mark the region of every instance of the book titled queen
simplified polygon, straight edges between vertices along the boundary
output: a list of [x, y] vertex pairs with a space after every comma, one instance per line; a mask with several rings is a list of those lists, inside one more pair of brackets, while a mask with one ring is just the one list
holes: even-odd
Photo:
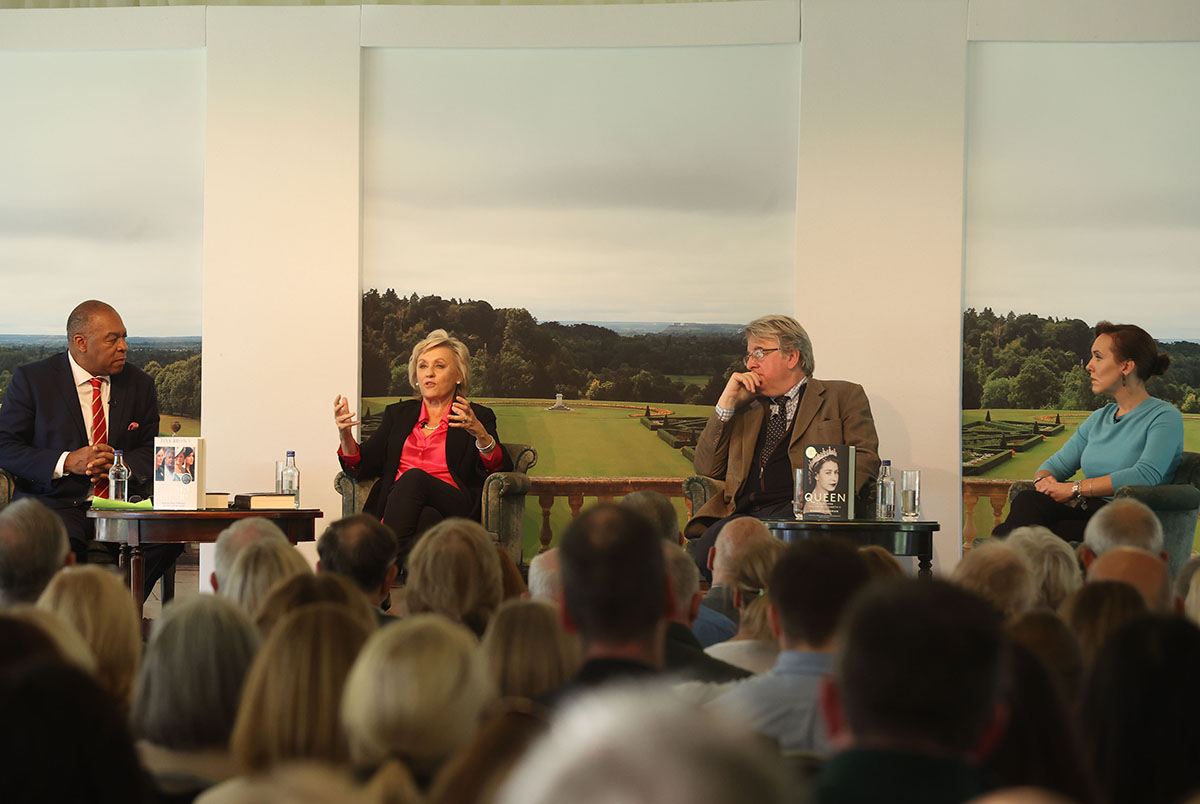
[[794, 511], [797, 519], [806, 520], [852, 520], [855, 515], [852, 485], [855, 474], [855, 447], [841, 444], [811, 444], [806, 447], [804, 453], [804, 468], [796, 470]]

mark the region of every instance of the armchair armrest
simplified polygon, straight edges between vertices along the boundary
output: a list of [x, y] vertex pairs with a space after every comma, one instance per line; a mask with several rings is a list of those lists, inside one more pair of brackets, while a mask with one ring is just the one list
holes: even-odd
[[710, 499], [721, 492], [722, 486], [721, 482], [709, 477], [696, 475], [685, 478], [682, 482], [683, 496], [690, 502], [692, 515], [695, 516], [696, 512]]
[[1009, 489], [1007, 498], [1009, 503], [1022, 491], [1030, 491], [1035, 489], [1034, 481], [1014, 481]]
[[482, 494], [481, 524], [508, 553], [519, 568], [522, 563], [525, 500], [531, 484], [528, 475], [523, 472], [495, 472], [485, 479]]
[[11, 500], [15, 487], [15, 479], [13, 475], [6, 470], [0, 469], [0, 509], [3, 509]]
[[1200, 508], [1200, 490], [1191, 485], [1170, 484], [1154, 486], [1125, 486], [1116, 490], [1113, 498], [1129, 497], [1144, 503], [1155, 511], [1189, 511]]
[[341, 516], [344, 518], [361, 512], [371, 489], [372, 489], [378, 478], [357, 479], [340, 470], [334, 479], [334, 488], [342, 498], [342, 509]]

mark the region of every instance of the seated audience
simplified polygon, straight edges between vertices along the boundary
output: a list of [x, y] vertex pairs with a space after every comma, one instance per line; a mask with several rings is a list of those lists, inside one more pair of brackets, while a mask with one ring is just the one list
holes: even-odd
[[1200, 566], [1200, 555], [1188, 559], [1177, 574], [1174, 580], [1174, 594], [1186, 603], [1188, 599], [1192, 580]]
[[254, 616], [268, 593], [277, 583], [297, 575], [312, 574], [309, 565], [297, 550], [288, 542], [268, 538], [254, 541], [240, 549], [231, 567], [227, 583], [222, 583], [218, 593], [236, 602], [250, 617]]
[[287, 537], [273, 521], [260, 517], [251, 517], [237, 520], [219, 533], [215, 546], [214, 555], [214, 569], [210, 576], [210, 583], [214, 592], [222, 593], [222, 588], [227, 582], [234, 562], [239, 552], [250, 543], [263, 539], [271, 539], [287, 543]]
[[64, 566], [74, 564], [75, 556], [71, 550], [64, 521], [34, 497], [24, 497], [0, 509], [0, 608], [23, 603], [34, 603], [55, 573]]
[[702, 595], [699, 588], [699, 572], [692, 558], [678, 546], [664, 541], [662, 547], [666, 569], [674, 596], [674, 603], [666, 631], [664, 647], [664, 670], [681, 679], [714, 683], [723, 683], [748, 677], [751, 672], [708, 655], [692, 631]]
[[581, 661], [578, 639], [565, 633], [557, 606], [544, 600], [511, 600], [502, 604], [490, 621], [482, 641], [482, 648], [487, 659], [491, 677], [501, 697], [536, 698], [560, 687], [577, 672]]
[[[15, 633], [20, 634], [28, 633], [26, 629], [32, 627], [53, 644], [55, 660], [74, 666], [95, 677], [96, 671], [96, 660], [91, 648], [73, 625], [54, 612], [26, 604], [0, 609], [0, 621], [16, 623]], [[0, 638], [0, 653], [11, 666], [23, 663], [22, 659], [33, 659], [41, 656], [40, 649], [25, 655], [18, 646], [27, 643], [23, 637], [10, 644]]]
[[778, 639], [771, 629], [768, 613], [771, 574], [778, 559], [787, 546], [783, 541], [773, 540], [757, 543], [743, 554], [734, 584], [734, 603], [738, 610], [738, 632], [732, 639], [705, 648], [709, 655], [755, 674], [765, 673], [775, 666], [779, 651]]
[[1092, 563], [1088, 572], [1088, 581], [1121, 581], [1129, 584], [1141, 593], [1150, 611], [1156, 613], [1178, 613], [1182, 611], [1181, 602], [1174, 597], [1168, 565], [1153, 553], [1138, 548], [1121, 546], [1110, 549]]
[[345, 736], [339, 724], [338, 709], [347, 675], [368, 637], [368, 629], [343, 606], [326, 602], [301, 607], [281, 620], [265, 640], [252, 665], [244, 687], [231, 739], [231, 751], [241, 774], [259, 773], [290, 760], [314, 760], [344, 764], [348, 758]]
[[[340, 575], [329, 573], [318, 575], [303, 573], [284, 580], [273, 586], [255, 613], [254, 623], [265, 637], [283, 617], [303, 606], [318, 603], [330, 603], [340, 605], [370, 633], [378, 627], [379, 623], [374, 611], [360, 591], [350, 580]], [[388, 622], [396, 622], [395, 618], [388, 617]]]
[[558, 556], [558, 548], [550, 548], [534, 556], [528, 564], [529, 593], [532, 598], [546, 600], [558, 605], [562, 605], [562, 597], [561, 574]]
[[368, 600], [380, 625], [389, 624], [393, 619], [385, 612], [384, 603], [389, 601], [391, 588], [396, 579], [399, 569], [396, 563], [396, 537], [387, 526], [375, 518], [365, 514], [357, 514], [336, 521], [329, 525], [317, 541], [318, 560], [317, 573], [335, 573], [351, 580]]
[[1023, 554], [1033, 569], [1035, 585], [1037, 589], [1037, 605], [1055, 612], [1067, 597], [1083, 584], [1083, 576], [1075, 552], [1070, 545], [1047, 528], [1040, 526], [1028, 526], [1015, 529], [1003, 540], [1005, 544]]
[[409, 614], [432, 612], [464, 625], [479, 637], [484, 633], [490, 617], [502, 601], [502, 572], [490, 534], [477, 522], [461, 518], [450, 518], [440, 522], [426, 532], [409, 555], [405, 607]]
[[360, 786], [347, 769], [316, 761], [295, 761], [282, 764], [254, 776], [238, 780], [236, 784], [222, 784], [204, 793], [197, 800], [198, 804], [383, 804], [423, 804], [414, 788], [409, 795], [395, 795], [383, 796], [377, 786]]
[[528, 597], [528, 588], [522, 576], [519, 568], [506, 548], [497, 542], [493, 542], [493, 544], [501, 571], [502, 600], [506, 601]]
[[469, 743], [460, 750], [443, 765], [431, 786], [426, 800], [431, 804], [462, 804], [472, 802], [491, 804], [505, 781], [509, 777], [532, 743], [547, 731], [549, 724], [545, 711], [529, 700], [509, 700], [503, 710], [483, 724]]
[[893, 554], [881, 546], [875, 545], [868, 545], [857, 548], [866, 563], [872, 579], [877, 580], [906, 578], [907, 574], [904, 568]]
[[851, 601], [871, 580], [866, 564], [853, 547], [834, 539], [814, 538], [791, 544], [776, 562], [769, 580], [769, 621], [781, 649], [772, 671], [742, 683], [716, 700], [714, 705], [742, 718], [756, 730], [777, 740], [783, 750], [827, 754], [830, 748], [817, 701], [821, 679], [832, 670], [836, 626]]
[[1194, 622], [1200, 624], [1200, 581], [1196, 580], [1200, 577], [1200, 573], [1193, 573], [1189, 581], [1187, 591], [1185, 597], [1185, 614]]
[[729, 804], [733, 802], [775, 804], [796, 801], [796, 791], [776, 753], [767, 749], [743, 727], [712, 712], [690, 707], [669, 695], [614, 685], [613, 689], [579, 697], [555, 719], [548, 733], [534, 744], [498, 794], [496, 804], [610, 804]]
[[729, 618], [737, 626], [739, 611], [733, 599], [733, 591], [743, 557], [747, 551], [758, 545], [777, 541], [762, 521], [751, 516], [728, 520], [719, 530], [713, 547], [709, 549], [706, 558], [707, 566], [711, 573], [712, 585], [703, 600], [703, 605]]
[[351, 760], [360, 775], [395, 775], [387, 766], [398, 762], [411, 771], [421, 788], [427, 787], [437, 770], [455, 751], [467, 744], [478, 728], [484, 708], [494, 700], [495, 693], [479, 643], [468, 629], [435, 614], [410, 615], [395, 625], [379, 630], [368, 642], [349, 673], [339, 715], [348, 740]]
[[74, 627], [88, 645], [96, 661], [96, 678], [112, 695], [115, 702], [124, 710], [129, 706], [142, 651], [141, 624], [129, 589], [115, 573], [98, 565], [82, 565], [65, 568], [53, 577], [37, 602], [38, 607], [54, 613]]
[[1036, 604], [1038, 592], [1033, 568], [1023, 553], [1016, 550], [999, 540], [991, 540], [968, 551], [955, 567], [951, 576], [954, 583], [988, 601], [1006, 618], [1014, 617], [1032, 609]]
[[1084, 745], [1107, 804], [1174, 804], [1200, 791], [1200, 735], [1196, 728], [1196, 715], [1200, 710], [1200, 687], [1196, 682], [1196, 668], [1200, 666], [1200, 629], [1183, 617], [1144, 617], [1126, 625], [1102, 648], [1085, 689], [1081, 718]]
[[1141, 594], [1127, 583], [1115, 581], [1090, 581], [1067, 599], [1060, 610], [1060, 615], [1077, 639], [1084, 663], [1085, 673], [1093, 666], [1100, 651], [1113, 634], [1129, 622], [1148, 613], [1148, 608]]
[[880, 582], [867, 587], [851, 606], [836, 634], [837, 652], [832, 679], [822, 688], [822, 707], [835, 753], [825, 764], [815, 783], [813, 800], [817, 804], [887, 801], [891, 804], [957, 804], [989, 790], [994, 785], [977, 764], [1002, 729], [999, 713], [1006, 648], [999, 615], [992, 606], [969, 592], [936, 579]]
[[259, 645], [259, 634], [235, 602], [216, 596], [204, 595], [174, 601], [166, 606], [153, 628], [135, 690], [131, 720], [143, 766], [152, 774], [161, 799], [181, 803], [236, 773], [228, 747], [244, 682]]
[[1060, 617], [1051, 611], [1034, 610], [1008, 622], [1006, 629], [1012, 642], [1028, 650], [1038, 659], [1049, 674], [1067, 711], [1074, 713], [1084, 678], [1084, 660], [1078, 641], [1069, 627]]
[[1134, 498], [1119, 498], [1104, 506], [1088, 521], [1079, 555], [1086, 569], [1094, 560], [1112, 548], [1122, 546], [1138, 548], [1160, 556], [1164, 562], [1168, 557], [1164, 548], [1164, 537], [1161, 522], [1149, 507]]

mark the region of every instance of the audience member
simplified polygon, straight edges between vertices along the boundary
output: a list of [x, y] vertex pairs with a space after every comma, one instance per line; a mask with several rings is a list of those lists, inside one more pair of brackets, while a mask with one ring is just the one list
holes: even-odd
[[1089, 581], [1113, 580], [1127, 583], [1139, 591], [1152, 613], [1178, 613], [1182, 611], [1182, 602], [1174, 598], [1168, 565], [1155, 554], [1135, 547], [1120, 546], [1111, 548], [1092, 562], [1088, 572]]
[[503, 711], [483, 724], [469, 743], [446, 762], [438, 773], [429, 791], [427, 801], [431, 804], [462, 804], [469, 802], [488, 804], [494, 801], [497, 793], [534, 741], [545, 733], [549, 726], [546, 716], [540, 708], [528, 700], [508, 701]]
[[502, 601], [521, 599], [528, 597], [528, 588], [519, 568], [506, 547], [494, 541], [493, 545], [501, 572]]
[[739, 614], [733, 599], [733, 591], [742, 558], [749, 549], [757, 544], [776, 540], [761, 520], [748, 516], [729, 520], [719, 530], [714, 544], [705, 557], [707, 567], [711, 574], [712, 586], [704, 597], [703, 604], [729, 618], [737, 626]]
[[1068, 712], [1074, 712], [1084, 677], [1084, 663], [1082, 651], [1076, 638], [1066, 623], [1052, 611], [1036, 610], [1027, 613], [1009, 622], [1006, 629], [1011, 640], [1029, 651], [1038, 659], [1049, 674]]
[[[283, 580], [273, 587], [259, 606], [254, 617], [254, 623], [263, 635], [267, 636], [278, 622], [288, 614], [303, 606], [318, 603], [330, 603], [340, 605], [371, 634], [380, 624], [375, 612], [357, 587], [346, 577], [333, 573], [314, 574], [304, 573]], [[386, 617], [389, 623], [397, 622], [396, 618]]]
[[529, 593], [532, 598], [547, 600], [558, 606], [562, 605], [562, 594], [561, 573], [558, 554], [558, 548], [549, 548], [535, 556], [529, 563], [528, 569], [529, 585]]
[[1148, 613], [1148, 609], [1142, 595], [1127, 583], [1115, 581], [1091, 581], [1067, 599], [1060, 610], [1060, 615], [1077, 639], [1083, 660], [1085, 677], [1097, 658], [1101, 649], [1114, 634], [1127, 623]]
[[502, 595], [502, 576], [499, 562], [490, 534], [477, 522], [463, 518], [449, 518], [441, 521], [425, 532], [409, 555], [405, 607], [409, 614], [433, 612], [466, 626], [477, 636], [482, 635], [492, 614], [500, 604]]
[[907, 577], [905, 569], [891, 552], [878, 545], [867, 545], [857, 548], [866, 563], [871, 576], [874, 580], [899, 579]]
[[218, 593], [235, 602], [252, 618], [271, 589], [278, 583], [296, 575], [311, 574], [309, 565], [295, 548], [289, 542], [267, 538], [254, 541], [244, 546], [238, 553], [229, 572], [227, 583], [222, 583]]
[[971, 593], [938, 580], [904, 580], [871, 584], [851, 606], [837, 633], [838, 651], [832, 679], [822, 689], [822, 703], [832, 746], [845, 748], [827, 761], [814, 785], [815, 804], [874, 802], [937, 804], [960, 803], [991, 788], [987, 775], [976, 766], [1003, 727], [998, 719], [1006, 649], [999, 616], [993, 607]]
[[730, 804], [734, 802], [781, 804], [795, 800], [795, 791], [776, 753], [768, 750], [742, 727], [715, 714], [686, 705], [671, 696], [619, 686], [579, 698], [554, 721], [548, 733], [531, 748], [498, 794], [497, 804], [609, 804]]
[[815, 538], [791, 544], [776, 562], [769, 579], [769, 621], [781, 649], [772, 671], [739, 684], [717, 700], [715, 705], [739, 716], [759, 732], [775, 739], [783, 750], [826, 754], [829, 750], [826, 729], [818, 707], [820, 681], [832, 669], [836, 627], [845, 609], [871, 578], [865, 562], [853, 547], [833, 539]]
[[954, 583], [990, 602], [1004, 618], [1012, 618], [1032, 609], [1036, 604], [1038, 592], [1033, 567], [1023, 553], [997, 539], [976, 546], [964, 556], [954, 569], [951, 576]]
[[1189, 581], [1188, 588], [1185, 598], [1185, 614], [1194, 622], [1200, 624], [1200, 579], [1200, 573], [1193, 573]]
[[332, 572], [350, 579], [365, 596], [373, 608], [379, 625], [388, 624], [393, 619], [385, 613], [384, 604], [389, 600], [391, 588], [399, 571], [396, 561], [396, 536], [388, 527], [374, 517], [364, 514], [356, 514], [336, 521], [329, 525], [317, 541], [318, 560], [316, 572]]
[[739, 626], [737, 634], [731, 639], [706, 648], [707, 654], [757, 675], [768, 671], [775, 666], [779, 651], [778, 640], [771, 628], [768, 612], [771, 574], [779, 557], [787, 547], [786, 543], [776, 539], [757, 543], [744, 553], [734, 584], [734, 601], [739, 613]]
[[287, 537], [275, 523], [267, 519], [259, 517], [251, 517], [237, 520], [219, 533], [215, 546], [214, 555], [214, 569], [210, 576], [210, 583], [213, 591], [220, 593], [227, 582], [237, 555], [245, 546], [261, 539], [271, 539], [287, 542]]
[[247, 677], [231, 739], [231, 752], [241, 773], [261, 772], [286, 761], [308, 759], [343, 764], [348, 758], [345, 738], [338, 719], [338, 709], [347, 675], [368, 636], [368, 629], [342, 606], [325, 602], [302, 607], [280, 621], [260, 648]]
[[1034, 579], [1038, 594], [1037, 605], [1056, 611], [1065, 599], [1083, 584], [1083, 576], [1076, 554], [1069, 544], [1048, 528], [1041, 526], [1026, 526], [1015, 529], [1003, 540], [1005, 544], [1023, 554], [1033, 569]]
[[673, 612], [669, 618], [664, 643], [664, 669], [680, 679], [716, 683], [723, 683], [748, 677], [752, 672], [712, 657], [706, 652], [692, 630], [702, 595], [699, 588], [699, 572], [693, 559], [677, 545], [663, 541], [662, 545], [665, 566], [674, 596]]
[[35, 602], [54, 574], [62, 567], [74, 563], [75, 555], [70, 549], [66, 528], [61, 518], [34, 497], [24, 497], [0, 509], [0, 608], [17, 604]]
[[[96, 671], [96, 659], [90, 647], [75, 627], [56, 613], [28, 604], [23, 604], [0, 610], [0, 619], [20, 623], [34, 628], [50, 640], [54, 646], [56, 660], [74, 666], [95, 677]], [[17, 646], [26, 640], [20, 639], [10, 645], [0, 638], [0, 654], [9, 657], [6, 662], [11, 660], [14, 666], [22, 663], [22, 659], [32, 660], [40, 657], [40, 652], [34, 652], [24, 655]]]
[[419, 794], [413, 789], [409, 795], [396, 795], [392, 789], [386, 797], [373, 785], [362, 787], [345, 768], [318, 761], [295, 761], [283, 763], [252, 777], [241, 777], [208, 790], [195, 800], [197, 804], [383, 804], [422, 804]]
[[639, 514], [649, 522], [660, 539], [676, 545], [682, 544], [682, 534], [679, 527], [678, 514], [673, 503], [663, 494], [653, 491], [635, 491], [622, 498], [619, 504]]
[[1189, 558], [1184, 564], [1174, 579], [1174, 594], [1178, 597], [1186, 602], [1188, 598], [1192, 580], [1200, 566], [1200, 555]]
[[482, 641], [482, 648], [488, 661], [491, 677], [502, 697], [536, 698], [560, 687], [577, 672], [581, 661], [578, 639], [564, 632], [558, 607], [544, 600], [511, 600], [502, 604], [490, 621]]
[[1125, 497], [1115, 499], [1096, 512], [1088, 521], [1084, 534], [1084, 541], [1080, 550], [1080, 556], [1085, 568], [1089, 568], [1094, 560], [1114, 547], [1121, 546], [1135, 547], [1160, 556], [1164, 562], [1168, 559], [1164, 547], [1164, 538], [1161, 522], [1150, 508], [1136, 499]]
[[972, 799], [966, 804], [1082, 804], [1079, 802], [1074, 802], [1059, 795], [1042, 789], [1030, 787], [1013, 787], [996, 791], [977, 798]]
[[1200, 686], [1196, 685], [1195, 671], [1200, 665], [1200, 629], [1183, 617], [1159, 616], [1141, 618], [1126, 625], [1102, 648], [1085, 689], [1081, 718], [1085, 747], [1107, 804], [1173, 804], [1200, 790], [1200, 735], [1196, 728], [1196, 715], [1200, 710]]
[[[421, 787], [427, 787], [443, 761], [469, 741], [478, 727], [482, 713], [495, 694], [478, 641], [467, 628], [434, 614], [413, 615], [371, 637], [349, 673], [341, 706], [340, 720], [347, 736], [352, 763], [362, 776], [389, 770], [383, 767], [397, 760], [410, 769]], [[414, 547], [414, 553], [428, 539], [430, 531]]]
[[211, 594], [177, 600], [164, 607], [161, 618], [155, 622], [138, 679], [132, 709], [131, 720], [143, 766], [153, 775], [161, 798], [179, 803], [236, 774], [228, 748], [243, 685], [259, 644], [258, 632], [234, 602]]
[[96, 678], [112, 695], [118, 706], [125, 710], [129, 705], [141, 655], [141, 623], [128, 588], [115, 573], [99, 565], [82, 565], [65, 568], [53, 577], [37, 602], [38, 607], [54, 613], [74, 627], [84, 639], [96, 661]]

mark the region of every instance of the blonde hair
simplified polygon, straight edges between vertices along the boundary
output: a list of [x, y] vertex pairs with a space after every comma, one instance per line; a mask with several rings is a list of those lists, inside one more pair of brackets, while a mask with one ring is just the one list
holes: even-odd
[[1026, 557], [1032, 567], [1040, 604], [1055, 611], [1068, 596], [1083, 585], [1083, 576], [1076, 554], [1069, 544], [1050, 530], [1042, 526], [1025, 526], [1013, 530], [1003, 541]]
[[401, 758], [418, 776], [429, 776], [453, 752], [467, 743], [478, 727], [482, 711], [494, 699], [494, 689], [488, 676], [486, 662], [473, 633], [433, 613], [411, 616], [376, 632], [370, 639], [348, 675], [341, 707], [341, 722], [347, 735], [351, 760], [360, 769], [374, 769], [391, 758]]
[[408, 557], [408, 579], [406, 587], [406, 609], [410, 613], [434, 612], [467, 626], [478, 636], [483, 633], [490, 618], [502, 600], [502, 575], [499, 560], [490, 535], [479, 523], [464, 518], [449, 518], [437, 524], [421, 537]]
[[293, 759], [315, 759], [339, 764], [347, 758], [346, 742], [337, 717], [338, 706], [347, 675], [368, 636], [367, 629], [340, 604], [318, 603], [301, 607], [278, 622], [258, 653], [247, 677], [231, 739], [231, 754], [243, 772], [261, 771]]
[[53, 577], [37, 602], [37, 607], [55, 613], [76, 629], [90, 648], [96, 662], [96, 678], [99, 684], [111, 693], [120, 707], [127, 709], [131, 701], [141, 655], [141, 623], [129, 589], [115, 573], [94, 565], [66, 567]]
[[510, 600], [501, 605], [491, 620], [482, 640], [482, 648], [488, 662], [490, 674], [501, 696], [534, 698], [562, 686], [576, 673], [582, 661], [578, 639], [564, 631], [557, 606], [542, 600]]
[[73, 625], [55, 612], [39, 608], [32, 604], [22, 604], [0, 609], [0, 616], [29, 624], [41, 631], [52, 641], [59, 656], [64, 662], [82, 670], [94, 678], [96, 673], [96, 659], [90, 647]]
[[878, 545], [866, 545], [857, 547], [857, 551], [866, 564], [872, 580], [880, 580], [906, 577], [907, 575], [903, 567], [891, 552]]
[[364, 593], [347, 577], [331, 572], [324, 572], [315, 575], [307, 573], [294, 575], [275, 584], [258, 607], [254, 616], [254, 623], [263, 635], [267, 635], [282, 618], [303, 606], [318, 603], [331, 603], [340, 605], [372, 634], [377, 627], [378, 622]]
[[739, 610], [739, 636], [747, 638], [774, 641], [774, 636], [770, 628], [767, 612], [769, 604], [769, 579], [776, 562], [787, 546], [782, 540], [774, 540], [753, 544], [742, 556], [733, 587], [740, 593], [741, 603]]
[[274, 585], [296, 575], [311, 573], [309, 565], [291, 544], [273, 539], [265, 539], [249, 543], [239, 551], [233, 563], [226, 583], [220, 586], [218, 593], [235, 601], [252, 618]]
[[444, 329], [439, 328], [429, 333], [429, 335], [414, 346], [408, 364], [408, 379], [411, 387], [415, 392], [418, 387], [417, 364], [419, 357], [424, 353], [432, 349], [440, 347], [448, 347], [452, 353], [459, 372], [462, 378], [460, 382], [460, 394], [464, 395], [468, 394], [471, 384], [471, 366], [469, 349], [463, 342], [452, 336]]
[[985, 599], [1007, 620], [1035, 608], [1038, 598], [1038, 590], [1033, 568], [1025, 554], [995, 538], [972, 548], [954, 568], [951, 577], [953, 583]]

